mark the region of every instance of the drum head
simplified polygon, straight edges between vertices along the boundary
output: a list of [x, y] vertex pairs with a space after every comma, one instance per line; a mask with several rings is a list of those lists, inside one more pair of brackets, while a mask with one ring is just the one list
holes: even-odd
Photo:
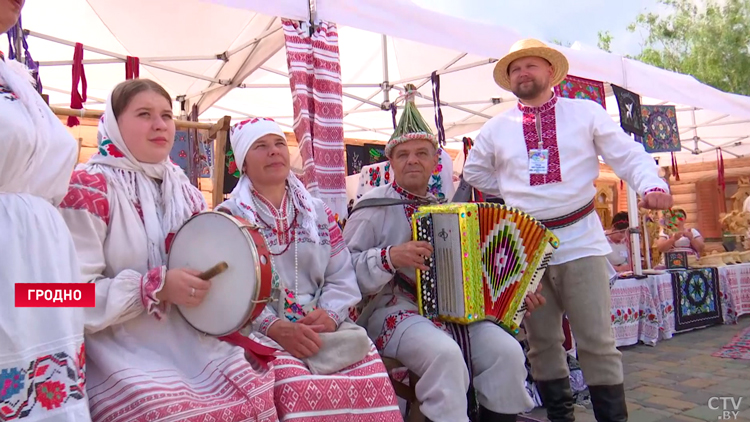
[[177, 306], [183, 316], [194, 328], [209, 335], [220, 336], [231, 333], [241, 328], [248, 322], [255, 301], [258, 297], [260, 270], [257, 264], [259, 259], [255, 244], [245, 229], [241, 227], [236, 219], [221, 213], [211, 211], [202, 213], [193, 217], [181, 227], [172, 242], [168, 260], [168, 269], [189, 268], [204, 272], [223, 260], [229, 265], [226, 270], [212, 279], [210, 288], [202, 303], [196, 307]]

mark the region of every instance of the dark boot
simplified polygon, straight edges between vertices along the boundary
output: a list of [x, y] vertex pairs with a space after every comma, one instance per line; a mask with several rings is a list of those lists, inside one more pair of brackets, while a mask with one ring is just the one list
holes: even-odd
[[625, 397], [624, 384], [605, 386], [589, 386], [589, 391], [591, 396], [591, 400], [596, 420], [599, 422], [626, 422], [628, 419], [627, 407]]
[[547, 417], [550, 422], [575, 422], [573, 394], [571, 390], [569, 376], [561, 379], [546, 381], [538, 381], [537, 385], [543, 404], [547, 411]]
[[497, 413], [480, 406], [479, 415], [480, 415], [479, 420], [481, 422], [516, 422], [517, 418], [517, 414], [503, 414]]

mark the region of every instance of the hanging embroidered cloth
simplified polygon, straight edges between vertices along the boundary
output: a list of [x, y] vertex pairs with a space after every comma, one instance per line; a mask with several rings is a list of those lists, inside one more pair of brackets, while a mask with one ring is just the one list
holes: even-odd
[[612, 87], [618, 106], [621, 126], [625, 131], [638, 136], [643, 136], [643, 122], [641, 116], [641, 107], [640, 96], [633, 92], [613, 84]]
[[641, 115], [643, 127], [643, 138], [636, 137], [636, 140], [640, 140], [644, 146], [646, 152], [651, 153], [676, 152], [680, 151], [681, 147], [675, 106], [659, 105], [641, 105]]
[[[430, 179], [428, 186], [428, 191], [439, 199], [451, 199], [455, 193], [455, 189], [453, 179], [453, 163], [450, 156], [442, 147], [439, 152], [439, 157], [438, 164]], [[358, 199], [368, 192], [376, 187], [389, 184], [395, 179], [389, 161], [386, 161], [375, 164], [362, 167], [360, 174], [358, 187], [356, 197]]]
[[553, 88], [557, 96], [576, 99], [588, 99], [596, 102], [606, 109], [606, 97], [603, 82], [588, 79], [569, 75], [559, 84]]
[[[178, 130], [175, 134], [175, 140], [170, 155], [170, 159], [182, 169], [191, 181], [195, 178], [211, 178], [211, 167], [212, 159], [211, 155], [212, 147], [212, 142], [208, 144], [204, 142], [204, 135], [200, 132], [197, 133], [197, 140], [191, 131]], [[191, 150], [193, 155], [193, 162], [190, 161]]]
[[285, 36], [287, 60], [293, 100], [294, 120], [294, 132], [297, 138], [304, 169], [303, 180], [308, 191], [314, 196], [323, 200], [333, 212], [342, 216], [347, 216], [346, 173], [344, 157], [344, 142], [342, 88], [337, 29], [336, 23], [320, 22], [312, 35], [297, 22], [283, 18], [282, 23]]

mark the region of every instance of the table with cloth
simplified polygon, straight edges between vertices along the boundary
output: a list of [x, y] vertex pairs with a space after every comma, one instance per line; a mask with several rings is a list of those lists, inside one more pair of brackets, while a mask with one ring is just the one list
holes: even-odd
[[611, 318], [617, 347], [633, 345], [641, 341], [645, 344], [654, 346], [658, 340], [671, 338], [674, 331], [674, 297], [672, 285], [672, 275], [668, 274], [649, 275], [644, 278], [625, 278], [617, 280], [611, 291]]
[[750, 263], [745, 263], [719, 267], [718, 270], [722, 303], [722, 307], [723, 319], [725, 324], [732, 324], [737, 323], [737, 318], [744, 314], [750, 314]]
[[[664, 274], [650, 275], [642, 279], [630, 278], [619, 279], [612, 288], [611, 318], [617, 346], [628, 346], [640, 342], [653, 346], [659, 340], [672, 338], [672, 334], [715, 325], [719, 323], [734, 324], [739, 316], [750, 313], [750, 264], [738, 264], [712, 268], [693, 268], [685, 270], [675, 270]], [[680, 305], [677, 309], [675, 303]]]

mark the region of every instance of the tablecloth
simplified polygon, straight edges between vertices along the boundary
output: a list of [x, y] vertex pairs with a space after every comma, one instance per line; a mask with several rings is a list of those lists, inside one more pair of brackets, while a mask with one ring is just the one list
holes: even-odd
[[718, 268], [723, 317], [725, 324], [733, 324], [737, 323], [737, 318], [744, 314], [750, 314], [750, 262], [743, 264], [737, 264]]
[[672, 286], [670, 273], [669, 274], [651, 275], [642, 279], [630, 278], [617, 280], [611, 291], [611, 318], [617, 347], [626, 346], [636, 344], [640, 341], [648, 345], [655, 345], [658, 340], [671, 338], [674, 331], [674, 311]]

